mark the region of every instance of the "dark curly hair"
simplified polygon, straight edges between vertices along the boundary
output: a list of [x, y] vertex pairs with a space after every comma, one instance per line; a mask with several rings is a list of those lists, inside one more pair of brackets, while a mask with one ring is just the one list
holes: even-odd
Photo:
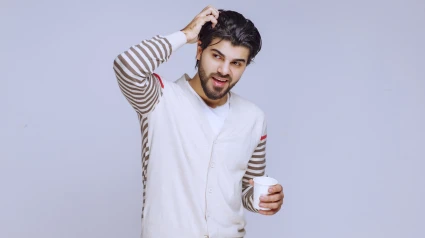
[[[260, 33], [251, 20], [247, 19], [243, 15], [239, 13], [234, 11], [226, 10], [219, 9], [219, 16], [217, 20], [217, 23], [213, 29], [212, 27], [212, 23], [210, 22], [205, 23], [201, 29], [198, 38], [201, 42], [200, 46], [203, 51], [206, 48], [211, 44], [212, 40], [217, 38], [222, 40], [226, 40], [230, 41], [232, 45], [237, 46], [243, 46], [248, 48], [250, 52], [248, 58], [247, 65], [251, 63], [252, 59], [258, 54], [261, 49], [262, 42]], [[200, 62], [197, 60], [195, 68], [197, 68]]]

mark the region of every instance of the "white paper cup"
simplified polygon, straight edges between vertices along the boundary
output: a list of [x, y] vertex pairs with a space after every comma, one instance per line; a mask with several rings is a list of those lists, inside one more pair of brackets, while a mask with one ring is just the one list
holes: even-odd
[[277, 183], [279, 182], [275, 179], [270, 177], [256, 177], [253, 179], [254, 183], [254, 191], [253, 196], [254, 208], [258, 210], [271, 210], [268, 208], [264, 208], [259, 206], [260, 202], [260, 198], [261, 196], [271, 194], [267, 191], [271, 186], [279, 184]]

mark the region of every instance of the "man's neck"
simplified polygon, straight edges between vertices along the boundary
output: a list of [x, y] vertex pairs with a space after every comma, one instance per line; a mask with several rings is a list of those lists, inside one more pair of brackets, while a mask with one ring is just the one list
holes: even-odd
[[209, 107], [215, 108], [219, 106], [223, 105], [227, 102], [228, 98], [228, 94], [227, 94], [222, 98], [215, 100], [210, 99], [206, 96], [201, 84], [200, 78], [198, 72], [189, 82], [190, 85], [194, 90], [203, 100]]

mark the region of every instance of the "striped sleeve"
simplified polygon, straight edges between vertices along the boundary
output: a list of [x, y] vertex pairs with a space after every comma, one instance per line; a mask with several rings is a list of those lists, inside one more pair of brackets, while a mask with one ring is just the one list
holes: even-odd
[[245, 208], [250, 211], [254, 212], [258, 212], [258, 210], [254, 208], [253, 203], [253, 186], [249, 185], [249, 180], [255, 177], [263, 176], [265, 175], [266, 161], [266, 144], [267, 136], [266, 127], [264, 126], [262, 135], [256, 148], [248, 163], [247, 169], [243, 177], [242, 182], [242, 203]]
[[116, 57], [113, 64], [113, 68], [121, 91], [127, 100], [138, 113], [143, 116], [152, 111], [162, 95], [163, 83], [159, 76], [153, 73], [160, 65], [168, 60], [173, 52], [186, 43], [186, 36], [180, 31], [165, 37], [158, 35], [150, 39], [144, 40], [139, 44], [133, 46]]

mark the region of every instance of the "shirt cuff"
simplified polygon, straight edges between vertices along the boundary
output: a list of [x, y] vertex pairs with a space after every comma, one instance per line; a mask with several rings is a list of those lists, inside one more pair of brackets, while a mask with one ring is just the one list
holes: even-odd
[[177, 31], [164, 37], [168, 40], [172, 47], [172, 52], [176, 51], [178, 49], [183, 46], [183, 45], [187, 43], [187, 39], [185, 34], [181, 31]]

